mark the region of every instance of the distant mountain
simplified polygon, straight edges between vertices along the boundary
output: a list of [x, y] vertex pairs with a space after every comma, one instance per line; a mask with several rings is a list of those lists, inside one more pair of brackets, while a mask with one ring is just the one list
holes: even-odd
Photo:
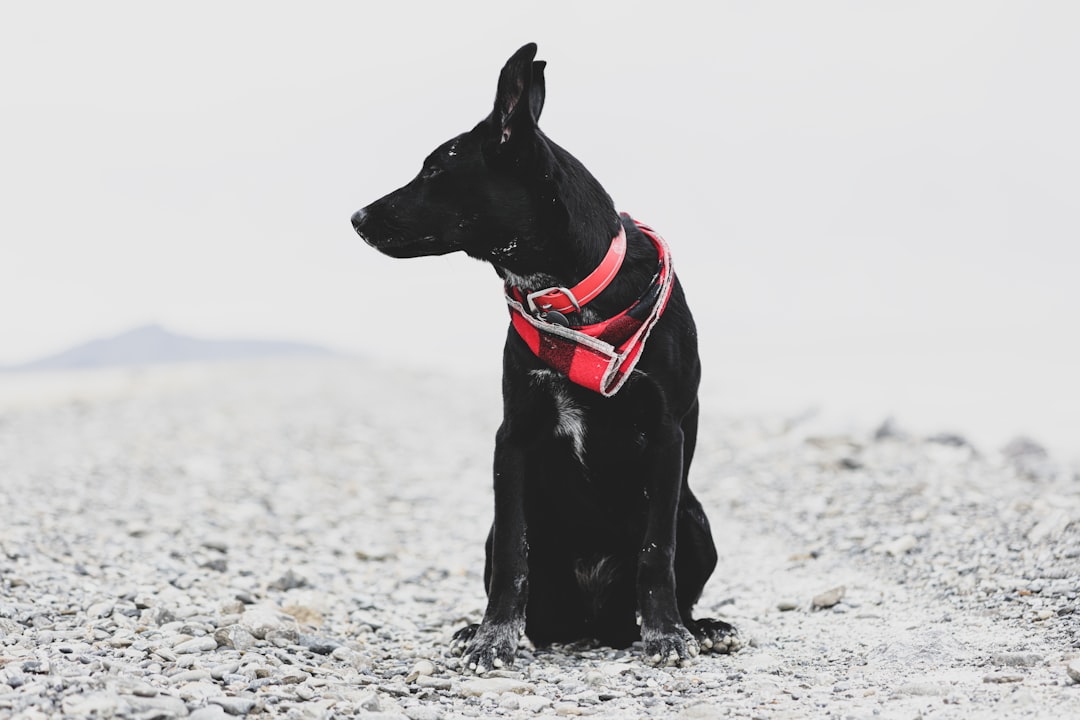
[[275, 356], [332, 355], [332, 351], [316, 346], [292, 342], [201, 339], [175, 334], [156, 324], [134, 329], [113, 337], [93, 340], [59, 353], [20, 365], [2, 369], [15, 371], [38, 370], [60, 370], [118, 366], [131, 366], [189, 362], [208, 362], [259, 358]]

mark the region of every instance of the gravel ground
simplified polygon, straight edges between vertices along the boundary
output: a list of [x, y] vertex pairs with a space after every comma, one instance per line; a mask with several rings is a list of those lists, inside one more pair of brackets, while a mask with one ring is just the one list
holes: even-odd
[[978, 450], [956, 435], [916, 439], [890, 423], [855, 434], [830, 432], [811, 417], [731, 418], [707, 400], [692, 483], [713, 521], [721, 561], [698, 610], [738, 624], [750, 645], [733, 656], [703, 656], [685, 668], [650, 669], [631, 652], [592, 647], [523, 649], [514, 670], [467, 677], [444, 652], [453, 631], [482, 614], [482, 545], [490, 518], [490, 453], [498, 415], [497, 379], [427, 377], [351, 361], [305, 360], [3, 379], [0, 403], [0, 717], [222, 718], [228, 716], [307, 718], [601, 717], [756, 718], [1080, 717], [1080, 630], [1080, 477], [1029, 440]]

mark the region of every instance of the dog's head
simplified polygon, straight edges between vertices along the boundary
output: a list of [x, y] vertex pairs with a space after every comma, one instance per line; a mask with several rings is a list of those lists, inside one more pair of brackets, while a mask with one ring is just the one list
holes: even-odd
[[494, 108], [488, 116], [471, 130], [440, 145], [425, 159], [420, 173], [408, 184], [356, 212], [351, 219], [355, 229], [369, 245], [392, 257], [412, 257], [444, 254], [461, 250], [511, 272], [532, 272], [543, 270], [536, 241], [544, 226], [550, 224], [555, 199], [553, 149], [536, 127], [545, 99], [544, 62], [534, 60], [537, 45], [531, 43], [522, 47], [507, 61], [500, 74]]

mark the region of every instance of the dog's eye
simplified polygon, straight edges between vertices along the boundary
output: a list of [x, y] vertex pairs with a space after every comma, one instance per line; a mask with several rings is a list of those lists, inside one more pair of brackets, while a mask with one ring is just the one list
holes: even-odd
[[428, 180], [433, 178], [439, 175], [443, 172], [442, 168], [434, 166], [428, 166], [423, 169], [421, 175], [421, 179]]

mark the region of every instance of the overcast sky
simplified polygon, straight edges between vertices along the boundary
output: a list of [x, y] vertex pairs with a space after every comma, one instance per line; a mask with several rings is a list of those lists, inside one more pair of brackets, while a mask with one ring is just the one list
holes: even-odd
[[1080, 433], [1080, 322], [1080, 92], [1080, 4], [1069, 2], [852, 2], [240, 3], [6, 3], [0, 14], [0, 198], [0, 363], [18, 362], [151, 321], [201, 336], [297, 339], [416, 365], [447, 364], [497, 375], [506, 314], [494, 272], [463, 256], [396, 262], [364, 246], [348, 225], [351, 212], [411, 179], [430, 149], [488, 114], [504, 59], [525, 42], [536, 41], [548, 64], [544, 130], [588, 165], [623, 209], [653, 225], [667, 238], [699, 323], [708, 379], [733, 406], [866, 405], [960, 425], [992, 414], [1000, 432]]

